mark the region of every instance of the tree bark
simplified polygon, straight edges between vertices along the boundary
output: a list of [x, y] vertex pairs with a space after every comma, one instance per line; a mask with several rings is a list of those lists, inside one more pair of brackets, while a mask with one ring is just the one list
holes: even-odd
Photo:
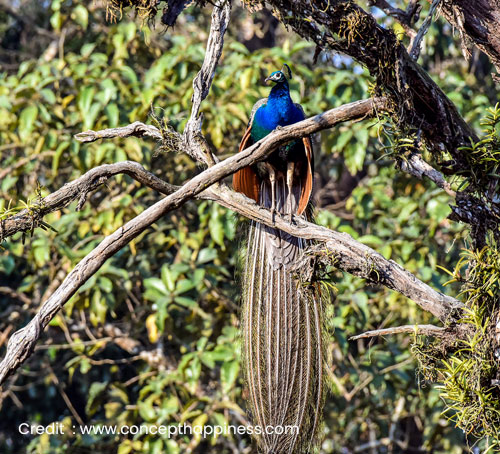
[[441, 11], [443, 15], [450, 24], [459, 31], [462, 41], [462, 47], [466, 55], [469, 55], [468, 47], [472, 42], [482, 51], [488, 56], [500, 75], [500, 0], [478, 0], [474, 1], [460, 0], [444, 0], [441, 5]]

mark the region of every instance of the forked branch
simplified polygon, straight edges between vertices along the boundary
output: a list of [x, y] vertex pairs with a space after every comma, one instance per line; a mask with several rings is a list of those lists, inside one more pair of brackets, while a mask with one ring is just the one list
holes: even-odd
[[[151, 174], [147, 175], [141, 165], [137, 163], [116, 163], [93, 169], [81, 177], [42, 199], [30, 210], [26, 209], [0, 222], [0, 239], [4, 239], [20, 231], [26, 232], [34, 229], [46, 214], [62, 209], [74, 200], [80, 199], [79, 208], [83, 205], [86, 195], [112, 176], [121, 173], [126, 173], [141, 183], [154, 189], [164, 188], [158, 191], [165, 194], [171, 194], [176, 188]], [[265, 158], [279, 145], [289, 140], [330, 128], [343, 121], [358, 120], [370, 117], [377, 111], [384, 110], [386, 102], [384, 98], [374, 98], [350, 103], [330, 110], [295, 124], [276, 131], [243, 152], [231, 157], [222, 163], [224, 169], [228, 166], [228, 173], [222, 172], [220, 177], [215, 177], [217, 181], [241, 168], [239, 161], [243, 160], [250, 165]], [[128, 126], [116, 128], [113, 135], [113, 128], [101, 131], [87, 131], [74, 136], [82, 142], [90, 142], [104, 138], [124, 137], [133, 136], [152, 137], [159, 141], [162, 136], [160, 130], [153, 126], [137, 122]], [[195, 154], [199, 157], [200, 162], [205, 162], [206, 155], [199, 151]], [[191, 138], [190, 143], [194, 146], [200, 146], [199, 141]], [[199, 138], [203, 138], [200, 132], [195, 132]], [[213, 183], [207, 183], [206, 187]]]
[[[259, 206], [241, 194], [235, 192], [223, 185], [214, 188], [210, 186], [242, 168], [265, 158], [278, 146], [292, 139], [316, 132], [347, 120], [357, 120], [372, 115], [375, 108], [384, 108], [384, 99], [372, 99], [351, 103], [273, 132], [249, 148], [207, 169], [108, 236], [71, 271], [60, 286], [43, 304], [39, 312], [27, 325], [12, 336], [8, 344], [6, 356], [0, 364], [0, 384], [29, 357], [42, 331], [71, 296], [114, 254], [167, 213], [182, 206], [186, 201], [198, 197], [213, 200], [247, 217], [269, 225], [273, 225], [296, 236], [315, 240], [323, 243], [323, 247], [317, 245], [309, 252], [330, 256], [339, 268], [356, 275], [389, 287], [415, 300], [422, 308], [431, 312], [441, 320], [446, 321], [461, 305], [457, 300], [437, 292], [395, 263], [386, 259], [370, 248], [354, 240], [348, 235], [332, 231], [295, 217], [293, 225], [278, 214], [273, 221], [270, 211]], [[170, 192], [174, 188], [166, 183], [161, 183], [137, 164], [121, 163], [123, 170], [135, 169], [132, 176], [161, 192]]]

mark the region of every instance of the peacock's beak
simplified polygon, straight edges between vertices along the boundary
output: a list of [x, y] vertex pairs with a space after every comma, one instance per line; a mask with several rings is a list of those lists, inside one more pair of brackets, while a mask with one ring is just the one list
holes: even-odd
[[265, 80], [265, 83], [269, 83], [267, 82], [272, 81], [272, 78], [271, 77], [267, 77]]

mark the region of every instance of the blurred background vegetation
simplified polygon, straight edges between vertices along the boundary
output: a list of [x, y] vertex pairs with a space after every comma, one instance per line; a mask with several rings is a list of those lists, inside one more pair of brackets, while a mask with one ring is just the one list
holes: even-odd
[[[115, 256], [76, 294], [46, 330], [34, 354], [9, 382], [0, 399], [0, 453], [24, 453], [232, 453], [252, 451], [248, 436], [202, 437], [130, 436], [21, 436], [18, 424], [62, 422], [68, 429], [77, 424], [135, 425], [188, 423], [193, 426], [246, 423], [239, 366], [237, 259], [239, 218], [217, 204], [192, 202], [163, 219]], [[189, 115], [193, 76], [202, 65], [211, 9], [190, 8], [172, 29], [154, 28], [128, 10], [114, 22], [106, 19], [106, 5], [100, 2], [18, 0], [11, 3], [1, 0], [0, 7], [0, 220], [14, 208], [29, 204], [98, 165], [126, 160], [137, 161], [170, 183], [181, 184], [200, 170], [185, 155], [157, 150], [152, 143], [134, 138], [81, 145], [72, 138], [75, 133], [124, 125], [134, 121], [151, 121], [152, 112], [181, 132]], [[444, 408], [437, 389], [423, 379], [411, 354], [413, 336], [399, 335], [383, 339], [348, 341], [348, 337], [369, 329], [433, 321], [411, 301], [384, 288], [368, 287], [361, 279], [339, 273], [335, 277], [336, 295], [327, 311], [332, 337], [329, 347], [329, 393], [325, 413], [323, 453], [466, 453], [474, 443], [441, 414]], [[351, 235], [399, 263], [431, 286], [454, 295], [456, 288], [442, 286], [448, 278], [437, 265], [452, 269], [466, 244], [463, 226], [447, 221], [449, 196], [434, 185], [408, 177], [395, 169], [391, 156], [391, 133], [383, 118], [340, 126], [316, 135], [316, 222]], [[314, 47], [288, 32], [264, 11], [251, 13], [235, 4], [224, 52], [209, 96], [203, 105], [205, 133], [223, 159], [236, 151], [254, 102], [268, 93], [262, 79], [286, 62], [293, 68], [292, 96], [311, 115], [370, 95], [370, 76], [350, 59], [325, 53], [313, 64]], [[44, 219], [57, 231], [39, 229], [23, 241], [20, 234], [0, 244], [0, 354], [4, 354], [7, 336], [25, 324], [77, 263], [107, 235], [162, 197], [122, 175], [93, 194], [79, 213], [73, 205]], [[488, 60], [477, 53], [466, 63], [450, 26], [440, 20], [432, 25], [422, 53], [424, 67], [455, 103], [466, 120], [477, 127], [486, 108], [496, 102]], [[401, 32], [390, 18], [383, 25]]]

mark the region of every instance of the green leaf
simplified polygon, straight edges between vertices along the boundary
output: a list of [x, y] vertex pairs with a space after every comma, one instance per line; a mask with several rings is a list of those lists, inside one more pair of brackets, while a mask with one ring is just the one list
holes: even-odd
[[88, 11], [83, 5], [79, 4], [73, 8], [71, 15], [71, 19], [73, 20], [79, 25], [83, 28], [86, 29], [88, 25], [88, 18], [89, 16]]
[[210, 234], [215, 242], [225, 250], [224, 237], [224, 224], [218, 206], [214, 204], [212, 210], [211, 216], [210, 217], [210, 221], [208, 222], [208, 226], [210, 230]]
[[97, 103], [93, 103], [87, 113], [84, 117], [84, 129], [90, 129], [94, 126], [97, 116], [101, 110], [102, 106], [99, 102], [95, 102]]
[[400, 222], [407, 221], [411, 213], [412, 213], [416, 210], [418, 206], [416, 202], [410, 201], [407, 202], [409, 203], [404, 204], [398, 216], [398, 219]]
[[124, 440], [118, 447], [118, 449], [117, 454], [130, 454], [133, 450], [133, 446], [130, 440]]
[[53, 157], [52, 162], [52, 173], [56, 173], [59, 168], [60, 160], [63, 153], [67, 150], [70, 145], [70, 141], [62, 141], [58, 146]]
[[444, 219], [451, 213], [451, 209], [447, 202], [442, 202], [438, 199], [434, 198], [427, 203], [426, 209], [430, 216], [434, 219], [439, 223]]
[[140, 415], [144, 420], [150, 422], [148, 421], [154, 422], [154, 421], [156, 417], [156, 412], [153, 406], [153, 405], [155, 397], [154, 395], [144, 400], [146, 401], [139, 401], [138, 404], [138, 410]]
[[83, 88], [79, 94], [78, 99], [78, 106], [83, 117], [85, 117], [90, 109], [91, 104], [94, 96], [95, 90], [94, 86], [88, 86]]
[[197, 306], [197, 302], [194, 299], [180, 296], [178, 296], [174, 298], [174, 300], [175, 302], [185, 307], [189, 308], [193, 308]]
[[116, 97], [117, 89], [116, 85], [115, 84], [111, 79], [105, 79], [100, 83], [101, 91], [99, 94], [101, 102], [106, 105], [108, 104], [110, 100]]
[[107, 293], [111, 293], [113, 289], [113, 285], [112, 281], [108, 278], [104, 276], [100, 276], [98, 279], [98, 284], [101, 289], [105, 292]]
[[15, 261], [13, 257], [9, 255], [5, 255], [7, 256], [0, 256], [0, 271], [3, 275], [4, 272], [6, 276], [10, 275], [15, 268]]
[[193, 357], [191, 361], [184, 371], [187, 383], [189, 384], [190, 391], [194, 393], [196, 389], [197, 385], [201, 372], [201, 363], [199, 357]]
[[92, 294], [90, 311], [91, 309], [90, 318], [93, 325], [96, 326], [99, 324], [104, 324], [106, 320], [106, 316], [108, 309], [105, 299], [99, 289], [96, 289]]
[[377, 236], [373, 235], [364, 235], [358, 238], [358, 240], [362, 243], [373, 247], [380, 246], [384, 244], [383, 240]]
[[153, 302], [155, 298], [163, 297], [171, 292], [167, 288], [164, 281], [161, 279], [153, 277], [154, 278], [148, 278], [144, 280], [144, 284], [146, 288], [147, 292], [151, 295], [151, 299], [146, 295], [144, 296], [148, 299], [152, 300]]
[[5, 193], [17, 183], [18, 179], [18, 177], [12, 175], [8, 175], [3, 178], [0, 183], [1, 190]]
[[228, 361], [230, 362], [225, 362], [221, 368], [221, 380], [223, 391], [226, 393], [228, 393], [234, 385], [239, 372], [239, 361]]
[[40, 91], [40, 93], [45, 100], [47, 102], [50, 104], [55, 104], [56, 100], [56, 97], [53, 91], [49, 89], [45, 88]]
[[112, 103], [105, 106], [105, 112], [108, 119], [108, 123], [109, 127], [114, 128], [118, 126], [119, 120], [119, 112], [118, 107], [116, 104]]
[[19, 122], [19, 135], [22, 141], [25, 143], [30, 136], [33, 130], [35, 121], [37, 117], [38, 113], [38, 108], [34, 105], [30, 105], [23, 110], [20, 115]]
[[88, 415], [91, 416], [100, 408], [101, 402], [99, 398], [102, 396], [108, 385], [108, 382], [93, 382], [90, 387], [88, 394], [86, 406], [85, 408]]
[[51, 25], [55, 31], [59, 31], [61, 29], [62, 19], [60, 11], [56, 11], [51, 15], [50, 22]]
[[167, 416], [175, 414], [179, 409], [179, 402], [177, 397], [175, 396], [171, 396], [165, 399], [164, 399], [161, 406], [161, 413]]
[[42, 268], [46, 266], [49, 262], [50, 258], [50, 249], [48, 241], [44, 237], [36, 240], [32, 243], [33, 251], [34, 258], [37, 266]]
[[163, 265], [161, 272], [162, 280], [167, 290], [172, 293], [175, 291], [175, 285], [178, 274], [171, 270], [167, 265]]
[[85, 43], [81, 48], [80, 53], [81, 55], [84, 59], [89, 57], [92, 53], [94, 50], [96, 46], [96, 43]]
[[163, 333], [165, 329], [165, 322], [168, 317], [169, 313], [168, 312], [169, 302], [170, 304], [171, 300], [172, 299], [163, 297], [157, 300], [156, 301], [158, 317], [157, 321], [157, 325], [160, 332]]
[[82, 374], [86, 374], [91, 368], [91, 364], [88, 358], [82, 358], [80, 362], [79, 361], [80, 371]]
[[188, 279], [180, 279], [177, 283], [175, 290], [175, 293], [178, 295], [185, 293], [189, 291], [195, 287], [195, 283]]

